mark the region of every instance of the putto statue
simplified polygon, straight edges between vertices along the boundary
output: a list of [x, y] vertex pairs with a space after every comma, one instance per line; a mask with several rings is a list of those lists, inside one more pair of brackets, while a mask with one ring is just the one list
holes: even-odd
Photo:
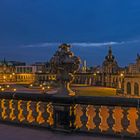
[[73, 76], [75, 72], [79, 69], [80, 65], [80, 58], [75, 56], [74, 56], [73, 52], [70, 51], [70, 47], [72, 46], [65, 44], [63, 44], [59, 46], [59, 48], [51, 59], [50, 61], [52, 73], [53, 72], [57, 74], [57, 80], [60, 84], [60, 92], [63, 94], [67, 94], [71, 96], [74, 96], [75, 94], [75, 92], [70, 89], [70, 83], [74, 80], [74, 76]]

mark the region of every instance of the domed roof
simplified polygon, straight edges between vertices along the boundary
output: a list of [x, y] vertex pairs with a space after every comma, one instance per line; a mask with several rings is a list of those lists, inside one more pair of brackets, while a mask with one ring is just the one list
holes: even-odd
[[109, 47], [108, 54], [109, 55], [105, 56], [105, 61], [104, 59], [103, 65], [106, 65], [110, 63], [113, 64], [117, 64], [117, 60], [116, 62], [114, 55], [112, 53], [112, 49], [113, 48]]

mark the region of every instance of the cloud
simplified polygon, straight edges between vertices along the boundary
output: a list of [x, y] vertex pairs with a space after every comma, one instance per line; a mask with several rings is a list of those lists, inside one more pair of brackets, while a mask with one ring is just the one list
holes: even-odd
[[89, 43], [83, 42], [81, 43], [70, 43], [74, 46], [78, 46], [85, 47], [98, 47], [105, 46], [109, 46], [112, 45], [110, 46], [121, 44], [123, 44], [123, 42], [110, 42], [96, 43], [91, 42]]
[[42, 43], [36, 44], [22, 45], [19, 47], [23, 48], [38, 48], [43, 47], [56, 46], [60, 44], [61, 43], [55, 43], [51, 42], [53, 43]]
[[[132, 40], [130, 41], [126, 41], [116, 42], [110, 41], [112, 42], [103, 42], [99, 43], [91, 42], [69, 42], [67, 43], [75, 47], [77, 46], [78, 47], [95, 47], [110, 46], [121, 45], [135, 43], [139, 43], [140, 41], [140, 40]], [[51, 43], [44, 42], [46, 43], [32, 44], [19, 46], [22, 48], [38, 48], [53, 47], [58, 46], [62, 43], [58, 42], [49, 42]]]

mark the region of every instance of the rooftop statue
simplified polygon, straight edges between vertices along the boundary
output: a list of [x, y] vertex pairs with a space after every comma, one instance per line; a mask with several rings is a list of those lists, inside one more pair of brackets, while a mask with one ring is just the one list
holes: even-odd
[[60, 84], [60, 92], [63, 94], [67, 94], [71, 96], [74, 96], [75, 94], [75, 92], [70, 89], [70, 83], [74, 80], [74, 76], [73, 76], [75, 72], [79, 69], [80, 65], [80, 58], [75, 56], [74, 56], [73, 52], [70, 51], [70, 47], [72, 46], [65, 44], [61, 44], [63, 45], [60, 45], [58, 50], [56, 51], [54, 55], [51, 59], [50, 61], [51, 67], [52, 72], [57, 74], [57, 80]]

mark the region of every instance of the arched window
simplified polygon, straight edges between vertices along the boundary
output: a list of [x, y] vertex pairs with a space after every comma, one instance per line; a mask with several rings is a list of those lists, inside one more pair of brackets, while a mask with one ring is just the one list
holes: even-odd
[[121, 88], [124, 89], [124, 80], [122, 80], [121, 84]]
[[139, 87], [138, 83], [135, 83], [134, 86], [134, 95], [138, 96], [139, 94]]
[[129, 94], [130, 96], [131, 92], [131, 83], [129, 81], [127, 84], [127, 94]]

